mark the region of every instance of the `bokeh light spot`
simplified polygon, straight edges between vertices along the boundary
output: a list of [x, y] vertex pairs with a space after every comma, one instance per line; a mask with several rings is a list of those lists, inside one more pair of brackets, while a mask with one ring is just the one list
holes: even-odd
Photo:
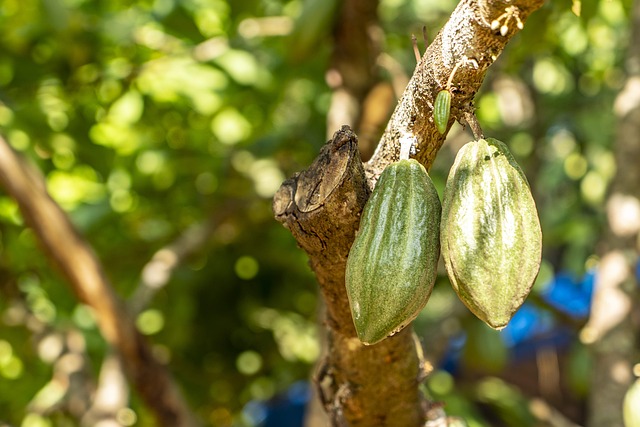
[[0, 365], [3, 365], [9, 362], [13, 354], [13, 349], [10, 343], [4, 340], [0, 340]]
[[161, 331], [164, 327], [165, 321], [163, 313], [159, 310], [155, 309], [149, 309], [139, 314], [136, 320], [136, 325], [140, 332], [145, 335], [152, 335], [157, 333]]
[[238, 277], [244, 280], [249, 280], [255, 277], [259, 270], [259, 265], [256, 259], [250, 256], [243, 256], [238, 258], [235, 264], [234, 269]]
[[245, 375], [252, 375], [256, 373], [261, 369], [263, 361], [261, 355], [254, 351], [245, 351], [240, 354], [236, 360], [236, 366], [239, 372]]
[[118, 423], [119, 423], [123, 426], [131, 426], [135, 424], [137, 420], [137, 416], [135, 412], [130, 408], [122, 408], [117, 411], [116, 415], [116, 419]]
[[607, 187], [606, 181], [601, 174], [595, 171], [589, 171], [580, 182], [580, 190], [583, 197], [587, 202], [595, 206], [599, 206], [603, 203]]
[[8, 379], [16, 379], [22, 376], [24, 369], [23, 361], [14, 355], [12, 355], [6, 363], [0, 365], [0, 374], [4, 377]]
[[582, 178], [587, 171], [588, 165], [587, 161], [579, 152], [574, 152], [567, 156], [564, 162], [564, 168], [565, 172], [570, 179], [577, 180]]
[[75, 307], [72, 316], [73, 320], [76, 325], [81, 328], [86, 330], [90, 329], [94, 329], [96, 326], [96, 319], [92, 308], [84, 304], [80, 304]]
[[21, 427], [53, 427], [52, 421], [48, 419], [41, 415], [34, 413], [28, 413], [24, 418], [21, 424]]
[[250, 136], [252, 129], [251, 123], [240, 113], [236, 109], [230, 108], [226, 108], [217, 114], [213, 119], [211, 123], [211, 130], [218, 140], [224, 144], [231, 145], [235, 144], [246, 139]]
[[197, 190], [199, 194], [205, 195], [209, 195], [214, 193], [218, 187], [218, 180], [215, 175], [209, 172], [205, 172], [200, 174], [196, 177], [195, 184]]
[[429, 376], [428, 384], [430, 389], [435, 393], [441, 395], [445, 395], [449, 393], [453, 390], [454, 385], [454, 381], [452, 375], [445, 371], [437, 371]]
[[511, 150], [515, 156], [519, 157], [524, 158], [530, 155], [533, 151], [534, 143], [532, 136], [527, 133], [521, 132], [516, 134], [511, 138], [510, 142], [510, 146]]

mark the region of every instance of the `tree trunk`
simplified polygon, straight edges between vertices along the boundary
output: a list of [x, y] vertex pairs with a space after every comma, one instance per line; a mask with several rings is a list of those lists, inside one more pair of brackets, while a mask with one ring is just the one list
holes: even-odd
[[[501, 1], [462, 0], [419, 63], [389, 123], [374, 155], [366, 165], [361, 163], [355, 135], [347, 126], [338, 131], [309, 168], [284, 182], [274, 198], [274, 212], [277, 220], [290, 230], [300, 246], [308, 254], [310, 264], [317, 277], [326, 307], [327, 350], [319, 365], [316, 377], [319, 393], [334, 426], [374, 426], [415, 427], [423, 425], [427, 419], [443, 418], [441, 411], [423, 398], [418, 387], [427, 372], [420, 345], [409, 328], [373, 346], [363, 346], [356, 337], [344, 284], [346, 260], [358, 226], [361, 212], [379, 175], [386, 166], [398, 159], [400, 143], [403, 138], [413, 138], [417, 151], [416, 159], [429, 168], [446, 137], [437, 131], [432, 115], [432, 108], [435, 97], [440, 90], [450, 89], [452, 94], [450, 126], [454, 121], [473, 111], [472, 101], [482, 82], [487, 69], [496, 60], [510, 38], [519, 31], [518, 18], [523, 24], [529, 14], [542, 5], [542, 0]], [[511, 26], [502, 28], [506, 20], [501, 17], [509, 13]]]

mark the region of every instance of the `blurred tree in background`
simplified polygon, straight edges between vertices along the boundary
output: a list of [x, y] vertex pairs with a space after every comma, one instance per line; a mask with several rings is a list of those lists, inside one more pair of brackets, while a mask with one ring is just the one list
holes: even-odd
[[[0, 4], [0, 134], [43, 174], [48, 190], [96, 252], [117, 294], [128, 304], [138, 330], [145, 335], [155, 357], [167, 366], [191, 410], [204, 424], [218, 426], [254, 426], [266, 424], [284, 401], [305, 403], [308, 391], [304, 383], [320, 353], [315, 279], [290, 233], [274, 220], [270, 201], [284, 179], [309, 165], [336, 125], [326, 122], [333, 103], [331, 74], [327, 74], [338, 2], [314, 0], [145, 0], [3, 0]], [[586, 423], [592, 357], [586, 349], [590, 335], [584, 334], [604, 230], [606, 191], [617, 170], [612, 147], [617, 128], [613, 102], [625, 82], [624, 66], [631, 26], [631, 0], [549, 2], [534, 14], [489, 72], [475, 103], [485, 133], [507, 142], [529, 178], [538, 205], [544, 236], [543, 265], [531, 298], [501, 333], [487, 329], [456, 300], [443, 270], [430, 301], [414, 325], [436, 370], [425, 382], [428, 393], [471, 426], [556, 426]], [[24, 427], [90, 425], [101, 415], [120, 425], [155, 425], [152, 411], [127, 383], [99, 328], [94, 309], [80, 303], [24, 221], [15, 199], [0, 191], [0, 421]], [[389, 115], [416, 65], [410, 37], [426, 25], [431, 40], [457, 4], [451, 0], [380, 0], [375, 30], [382, 47], [376, 62], [381, 83], [378, 101], [384, 118]], [[440, 192], [456, 151], [471, 136], [456, 124], [430, 172]], [[375, 142], [385, 126], [362, 129]], [[289, 411], [291, 426], [300, 414]]]

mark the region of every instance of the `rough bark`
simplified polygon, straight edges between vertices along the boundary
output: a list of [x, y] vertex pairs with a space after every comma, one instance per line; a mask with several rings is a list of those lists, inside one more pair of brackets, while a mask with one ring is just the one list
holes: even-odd
[[95, 253], [74, 227], [65, 213], [48, 194], [42, 177], [10, 148], [4, 139], [0, 137], [0, 183], [16, 201], [26, 222], [34, 231], [38, 239], [50, 258], [66, 277], [79, 300], [94, 309], [102, 335], [109, 344], [118, 351], [127, 372], [138, 393], [155, 415], [160, 425], [183, 426], [194, 426], [194, 420], [167, 370], [153, 355], [149, 345], [137, 330], [122, 302], [116, 295]]
[[[348, 127], [343, 127], [322, 149], [319, 156], [309, 168], [284, 182], [274, 199], [274, 212], [277, 220], [290, 230], [301, 248], [307, 252], [310, 264], [317, 277], [326, 307], [327, 350], [316, 377], [322, 399], [334, 425], [414, 427], [423, 425], [427, 419], [442, 418], [442, 413], [425, 401], [417, 388], [428, 370], [410, 327], [374, 346], [363, 346], [356, 337], [344, 284], [346, 260], [358, 226], [362, 209], [379, 175], [386, 166], [398, 159], [401, 138], [414, 138], [418, 152], [415, 158], [428, 168], [432, 163], [446, 136], [439, 134], [432, 118], [432, 105], [438, 91], [446, 88], [453, 69], [457, 68], [450, 89], [452, 93], [452, 112], [449, 124], [473, 110], [472, 101], [482, 82], [487, 69], [497, 58], [510, 38], [519, 31], [518, 18], [523, 24], [528, 15], [543, 4], [542, 0], [498, 1], [462, 0], [421, 60], [390, 121], [373, 157], [363, 168], [357, 149], [357, 138]], [[499, 28], [508, 22], [503, 15], [508, 9], [511, 17], [506, 29]], [[497, 19], [500, 26], [491, 25]]]
[[[429, 169], [446, 136], [439, 133], [434, 122], [432, 113], [434, 100], [439, 91], [447, 88], [448, 80], [453, 73], [450, 89], [452, 93], [451, 110], [448, 128], [468, 112], [473, 111], [473, 100], [483, 81], [486, 71], [496, 60], [510, 39], [519, 31], [517, 18], [524, 25], [528, 16], [543, 4], [543, 0], [504, 1], [480, 0], [461, 0], [445, 25], [425, 52], [388, 124], [374, 155], [367, 163], [366, 168], [369, 177], [375, 181], [385, 167], [399, 158], [399, 142], [401, 138], [415, 138], [417, 153], [415, 158]], [[511, 18], [498, 19], [509, 10]], [[492, 29], [493, 21], [498, 21], [499, 27]], [[501, 25], [506, 25], [506, 32], [502, 36]]]
[[347, 255], [359, 223], [359, 217], [370, 192], [357, 149], [357, 138], [348, 127], [343, 127], [328, 144], [323, 147], [319, 155], [309, 168], [284, 182], [274, 198], [274, 212], [278, 220], [289, 229], [300, 245], [308, 254], [311, 266], [322, 285], [321, 289], [327, 310], [327, 321], [330, 328], [346, 336], [355, 336], [355, 331], [351, 317], [344, 286], [344, 273]]
[[321, 400], [337, 426], [343, 418], [352, 426], [369, 425], [419, 426], [424, 418], [421, 408], [421, 397], [417, 387], [421, 373], [421, 363], [410, 328], [376, 346], [364, 346], [356, 337], [344, 284], [346, 259], [358, 225], [360, 214], [369, 195], [369, 190], [357, 146], [357, 139], [351, 130], [345, 125], [322, 150], [315, 162], [306, 170], [283, 183], [274, 200], [274, 210], [277, 219], [290, 230], [300, 245], [309, 255], [311, 265], [317, 276], [326, 306], [327, 348], [326, 356], [319, 367], [317, 377], [320, 387]]
[[640, 29], [640, 0], [634, 2], [626, 70], [628, 75], [626, 83], [616, 100], [615, 110], [618, 120], [614, 144], [617, 171], [612, 182], [606, 204], [607, 216], [607, 228], [602, 241], [603, 251], [596, 282], [590, 318], [581, 335], [590, 346], [594, 360], [592, 372], [588, 422], [588, 427], [623, 427], [622, 405], [625, 393], [634, 381], [633, 368], [638, 359], [638, 332], [640, 328], [640, 315], [638, 303], [638, 281], [635, 274], [640, 252], [640, 141]]
[[[380, 129], [388, 120], [391, 102], [379, 102], [381, 90], [371, 90], [380, 80], [375, 64], [380, 53], [380, 31], [377, 14], [378, 0], [345, 0], [339, 2], [335, 16], [332, 31], [332, 51], [329, 68], [326, 73], [326, 81], [332, 91], [331, 104], [327, 114], [327, 138], [331, 138], [334, 132], [343, 125], [347, 125], [354, 129], [359, 135], [358, 147], [361, 155], [370, 157], [380, 135]], [[315, 390], [310, 403], [306, 406], [305, 427], [316, 427], [328, 425], [328, 418]], [[323, 334], [322, 347], [326, 347], [326, 338]], [[325, 307], [320, 305], [321, 311]], [[324, 317], [321, 312], [320, 319]]]

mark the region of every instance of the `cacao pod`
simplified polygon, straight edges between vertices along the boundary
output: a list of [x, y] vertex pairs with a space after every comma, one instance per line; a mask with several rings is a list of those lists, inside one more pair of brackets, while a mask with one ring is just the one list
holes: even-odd
[[443, 213], [441, 225], [442, 252], [446, 269], [452, 285], [462, 302], [479, 318], [493, 328], [500, 329], [504, 327], [529, 294], [539, 270], [541, 259], [542, 239], [540, 225], [535, 204], [526, 177], [504, 143], [494, 139], [489, 138], [469, 142], [459, 150], [447, 180], [443, 198]]
[[441, 90], [437, 95], [434, 104], [433, 112], [434, 116], [434, 120], [437, 128], [440, 134], [444, 135], [446, 131], [449, 119], [450, 114], [451, 98], [451, 92], [448, 90]]
[[370, 198], [364, 208], [359, 231], [350, 250], [346, 270], [346, 287], [353, 319], [358, 337], [364, 344], [374, 344], [399, 331], [412, 321], [426, 304], [433, 288], [437, 273], [437, 263], [440, 251], [439, 242], [439, 228], [441, 207], [437, 192], [424, 167], [412, 159], [399, 161], [385, 168]]

